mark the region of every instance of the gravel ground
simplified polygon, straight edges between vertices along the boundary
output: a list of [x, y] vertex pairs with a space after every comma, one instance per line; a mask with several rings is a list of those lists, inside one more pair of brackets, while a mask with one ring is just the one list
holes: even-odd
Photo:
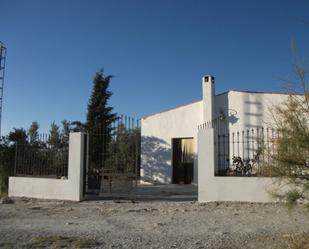
[[41, 236], [62, 236], [95, 239], [98, 243], [94, 248], [203, 248], [226, 249], [273, 248], [278, 244], [282, 243], [292, 236], [309, 236], [309, 213], [301, 204], [291, 211], [281, 204], [220, 203], [199, 204], [195, 202], [175, 202], [153, 201], [133, 203], [129, 201], [92, 201], [77, 203], [58, 201], [50, 201], [19, 199], [13, 204], [0, 204], [0, 247], [10, 246], [18, 249], [22, 243], [29, 241], [34, 237]]

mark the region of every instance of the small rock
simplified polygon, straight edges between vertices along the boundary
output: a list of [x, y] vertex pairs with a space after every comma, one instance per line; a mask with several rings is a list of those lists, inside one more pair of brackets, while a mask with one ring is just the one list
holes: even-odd
[[283, 238], [287, 238], [291, 237], [291, 234], [283, 234], [282, 238], [283, 236]]
[[165, 226], [167, 224], [163, 223], [156, 223], [154, 224], [155, 228], [157, 226]]
[[30, 207], [30, 209], [35, 210], [40, 210], [42, 208], [39, 206], [33, 206], [35, 207]]

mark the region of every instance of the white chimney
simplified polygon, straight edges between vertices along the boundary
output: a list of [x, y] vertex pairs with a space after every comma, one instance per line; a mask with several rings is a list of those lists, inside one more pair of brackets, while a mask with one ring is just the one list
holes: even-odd
[[210, 75], [206, 75], [202, 78], [203, 98], [203, 121], [206, 122], [210, 121], [214, 119], [214, 109], [215, 89], [215, 77]]

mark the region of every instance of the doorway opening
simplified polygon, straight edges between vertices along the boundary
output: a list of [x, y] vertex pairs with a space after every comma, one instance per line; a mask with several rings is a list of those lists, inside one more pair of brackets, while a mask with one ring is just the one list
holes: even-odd
[[193, 180], [193, 166], [194, 162], [193, 153], [193, 138], [173, 138], [172, 141], [172, 146], [173, 156], [172, 160], [173, 170], [173, 183], [176, 184], [190, 184]]

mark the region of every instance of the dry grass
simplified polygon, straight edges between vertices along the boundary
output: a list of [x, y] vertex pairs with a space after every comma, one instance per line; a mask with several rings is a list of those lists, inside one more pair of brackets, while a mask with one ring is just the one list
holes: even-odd
[[279, 244], [274, 246], [273, 249], [309, 249], [309, 234], [303, 234], [301, 235], [288, 235], [284, 236], [282, 243]]
[[3, 249], [13, 249], [14, 248], [14, 244], [9, 242], [7, 243], [0, 243], [0, 248]]
[[72, 238], [60, 236], [38, 236], [40, 237], [36, 237], [32, 238], [29, 242], [23, 244], [21, 248], [44, 248], [46, 247], [58, 249], [56, 248], [90, 248], [99, 244], [94, 239], [84, 238]]

